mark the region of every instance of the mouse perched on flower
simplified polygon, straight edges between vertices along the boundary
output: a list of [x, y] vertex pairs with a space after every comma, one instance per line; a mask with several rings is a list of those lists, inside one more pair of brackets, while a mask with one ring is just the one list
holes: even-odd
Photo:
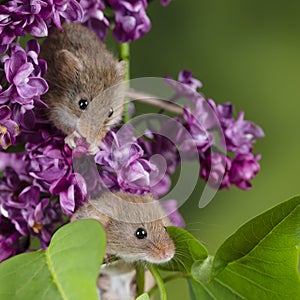
[[78, 137], [84, 137], [94, 151], [96, 145], [104, 136], [109, 129], [121, 120], [123, 110], [124, 98], [124, 86], [122, 83], [124, 79], [125, 69], [125, 62], [119, 62], [94, 33], [82, 25], [75, 23], [65, 23], [63, 26], [63, 31], [55, 30], [43, 43], [41, 49], [41, 57], [47, 61], [48, 67], [45, 78], [49, 85], [49, 90], [42, 99], [48, 106], [48, 117], [55, 126], [67, 134], [66, 142], [71, 148], [75, 148], [76, 144], [75, 139]]

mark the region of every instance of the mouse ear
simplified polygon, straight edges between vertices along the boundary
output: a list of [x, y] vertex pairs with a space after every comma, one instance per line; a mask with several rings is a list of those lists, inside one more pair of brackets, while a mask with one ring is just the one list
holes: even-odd
[[107, 216], [103, 214], [99, 214], [97, 219], [101, 224], [104, 228], [105, 229], [108, 225], [109, 221], [110, 223], [110, 218]]
[[126, 61], [120, 61], [117, 65], [117, 70], [119, 75], [123, 78], [125, 77], [126, 69], [126, 63], [127, 65]]
[[56, 55], [56, 59], [55, 64], [56, 64], [56, 68], [60, 75], [68, 79], [74, 80], [76, 75], [79, 71], [83, 69], [83, 66], [79, 59], [71, 52], [65, 49], [58, 51]]

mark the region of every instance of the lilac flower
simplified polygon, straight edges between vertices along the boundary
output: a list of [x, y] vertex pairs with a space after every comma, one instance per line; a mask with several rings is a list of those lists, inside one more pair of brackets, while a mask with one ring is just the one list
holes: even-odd
[[111, 173], [115, 174], [119, 186], [125, 191], [134, 190], [138, 193], [138, 189], [142, 189], [144, 193], [149, 191], [151, 165], [146, 160], [142, 159], [143, 153], [144, 155], [142, 148], [131, 138], [127, 141], [118, 137], [123, 136], [111, 131], [106, 136], [103, 142], [100, 143], [100, 150], [95, 157], [95, 162], [102, 166], [102, 168]]
[[227, 124], [227, 123], [231, 121], [233, 117], [234, 108], [232, 104], [233, 103], [227, 102], [223, 104], [217, 105], [216, 104], [213, 99], [208, 99], [207, 101], [212, 108], [215, 112], [221, 123], [225, 128]]
[[10, 43], [12, 43], [15, 37], [14, 28], [10, 28], [10, 24], [12, 23], [12, 19], [9, 12], [4, 5], [1, 5], [0, 8], [0, 54], [2, 54], [7, 51], [8, 48]]
[[153, 157], [156, 153], [160, 155], [164, 158], [167, 165], [166, 172], [169, 174], [173, 174], [175, 171], [179, 163], [179, 155], [175, 145], [171, 140], [173, 140], [170, 135], [168, 139], [164, 133], [164, 135], [160, 134], [152, 133], [146, 133], [146, 138], [141, 138], [138, 140], [139, 144], [144, 150], [144, 157], [149, 158]]
[[103, 12], [105, 6], [102, 0], [80, 0], [80, 4], [83, 9], [84, 14], [83, 17], [82, 23], [83, 23], [96, 33], [101, 40], [105, 40], [109, 26], [110, 25], [108, 20], [105, 16]]
[[7, 212], [15, 227], [21, 234], [25, 236], [29, 234], [30, 227], [36, 226], [33, 218], [34, 210], [36, 206], [40, 200], [40, 191], [38, 187], [34, 186], [29, 186], [25, 188], [18, 196], [16, 200], [13, 199], [9, 202], [2, 206]]
[[1, 106], [0, 107], [0, 145], [3, 149], [7, 149], [10, 145], [15, 144], [16, 140], [16, 137], [19, 133], [19, 128], [16, 122], [14, 122], [11, 118], [12, 113], [9, 107], [5, 105]]
[[40, 191], [38, 187], [34, 186], [28, 186], [16, 197], [12, 198], [1, 205], [2, 214], [9, 218], [17, 231], [23, 236], [27, 236], [31, 234], [36, 234], [41, 239], [42, 245], [46, 246], [49, 242], [54, 229], [55, 222], [61, 221], [60, 212], [59, 207], [48, 198], [40, 199]]
[[59, 199], [61, 208], [63, 213], [67, 215], [72, 215], [76, 208], [80, 207], [86, 199], [87, 192], [87, 188], [86, 183], [84, 179], [80, 174], [76, 173], [72, 173], [66, 177], [62, 177], [56, 181], [51, 184], [50, 190], [51, 194], [59, 194], [60, 198]]
[[[18, 174], [11, 166], [7, 166], [4, 170], [0, 170], [3, 172], [3, 178], [1, 178], [0, 183], [0, 205], [1, 207], [6, 204], [15, 199], [24, 188], [30, 185], [31, 185], [32, 181], [30, 177], [30, 176], [24, 174], [25, 169], [19, 170]], [[22, 166], [22, 162], [15, 161], [15, 165]], [[23, 156], [19, 156], [15, 158], [17, 158], [22, 161], [23, 160]], [[23, 164], [24, 168], [25, 168], [27, 164]], [[9, 154], [6, 155], [9, 156]]]
[[[172, 185], [172, 182], [170, 176], [166, 173], [162, 173], [161, 171], [157, 172], [153, 172], [153, 170], [151, 174], [150, 172], [150, 182], [151, 184], [150, 191], [156, 200], [157, 199], [158, 199], [167, 193], [170, 189]], [[160, 168], [161, 168], [160, 164], [159, 167]], [[157, 174], [158, 172], [158, 176]]]
[[192, 142], [195, 143], [199, 151], [203, 153], [210, 147], [211, 147], [214, 142], [214, 136], [209, 130], [215, 122], [214, 121], [214, 117], [210, 118], [210, 114], [204, 108], [204, 99], [200, 99], [196, 104], [195, 109], [192, 111], [189, 107], [185, 107], [184, 110], [183, 118], [187, 123], [187, 128], [190, 133], [192, 138]]
[[43, 133], [44, 137], [43, 141], [35, 143], [26, 143], [26, 151], [27, 153], [26, 160], [30, 163], [27, 169], [28, 174], [34, 179], [34, 184], [40, 187], [41, 191], [46, 192], [48, 191], [51, 184], [60, 179], [69, 176], [71, 173], [72, 168], [71, 151], [64, 143], [64, 137], [60, 136], [47, 136], [46, 133]]
[[156, 169], [156, 166], [152, 164], [146, 159], [139, 158], [135, 160], [130, 163], [123, 166], [118, 174], [117, 178], [119, 185], [123, 191], [128, 192], [135, 194], [144, 194], [151, 191], [150, 190], [151, 183], [150, 178], [150, 173]]
[[183, 228], [185, 227], [185, 223], [182, 217], [178, 211], [177, 208], [177, 201], [173, 199], [168, 200], [164, 201], [161, 204], [166, 213], [167, 213], [172, 225]]
[[[18, 252], [18, 240], [21, 235], [17, 232], [15, 232], [8, 236], [7, 236], [0, 234], [0, 262], [1, 262], [8, 258], [21, 252], [20, 249]], [[1, 224], [0, 226], [2, 226], [2, 224], [0, 223]]]
[[[48, 88], [46, 81], [42, 78], [34, 76], [29, 76], [33, 73], [34, 69], [33, 64], [27, 61], [27, 57], [26, 53], [22, 47], [17, 44], [13, 44], [11, 47], [11, 57], [5, 56], [3, 59], [6, 76], [7, 80], [11, 85], [8, 89], [16, 89], [17, 94], [19, 95], [18, 99], [26, 99], [24, 103], [28, 103], [28, 99], [32, 100], [33, 96], [39, 96], [47, 92]], [[25, 100], [18, 100], [22, 102]]]
[[116, 40], [121, 43], [126, 42], [131, 42], [141, 37], [151, 29], [151, 23], [147, 15], [145, 10], [148, 4], [146, 0], [127, 0], [129, 1], [121, 0], [108, 0], [108, 2], [115, 11], [115, 27], [113, 31], [113, 34]]
[[51, 25], [51, 21], [50, 20], [61, 30], [62, 30], [62, 21], [65, 20], [71, 22], [81, 22], [83, 18], [83, 12], [82, 8], [78, 2], [74, 0], [46, 0], [44, 1], [48, 4], [42, 12], [45, 17], [47, 20], [48, 27], [52, 26]]
[[251, 153], [248, 153], [244, 154], [238, 154], [233, 160], [229, 175], [230, 177], [230, 182], [240, 188], [246, 190], [251, 188], [251, 186], [250, 179], [251, 181], [258, 172], [259, 172], [260, 168], [258, 161], [262, 157], [259, 155], [254, 155]]
[[42, 13], [43, 8], [48, 5], [43, 1], [36, 0], [28, 1], [24, 1], [12, 0], [14, 1], [9, 1], [4, 5], [0, 5], [0, 52], [1, 54], [5, 52], [16, 36], [25, 36], [26, 31], [33, 36], [40, 37], [48, 35], [48, 31], [44, 16]]
[[27, 162], [22, 158], [24, 158], [24, 154], [22, 153], [14, 153], [10, 152], [4, 153], [6, 152], [0, 152], [0, 172], [5, 172], [3, 171], [7, 168], [11, 168], [18, 174], [19, 174], [23, 173], [27, 164]]
[[225, 188], [229, 189], [231, 184], [230, 179], [229, 172], [231, 168], [232, 163], [230, 158], [226, 155], [219, 153], [214, 154], [210, 154], [201, 161], [200, 175], [204, 180], [209, 181], [210, 186], [217, 188]]
[[244, 112], [239, 112], [237, 120], [233, 119], [233, 113], [234, 109], [232, 103], [226, 103], [222, 105], [216, 105], [212, 99], [207, 100], [209, 103], [216, 113], [216, 114], [219, 119], [224, 133], [226, 144], [227, 150], [236, 153], [247, 153], [252, 151], [252, 146], [256, 139], [264, 137], [264, 133], [262, 129], [258, 126], [248, 121], [244, 121]]
[[196, 99], [200, 96], [197, 91], [197, 89], [202, 87], [202, 82], [194, 78], [193, 77], [191, 72], [187, 70], [182, 70], [181, 72], [180, 70], [178, 77], [178, 81], [173, 80], [170, 76], [166, 76], [165, 79], [166, 83], [170, 86], [175, 89], [176, 93], [174, 97], [170, 100], [174, 101], [181, 97], [187, 97], [190, 101], [195, 102], [194, 98], [197, 98]]
[[[240, 112], [236, 121], [233, 116], [234, 108], [232, 104], [228, 102], [221, 105], [216, 105], [212, 98], [207, 100], [196, 90], [203, 85], [193, 78], [191, 72], [184, 71], [179, 74], [179, 80], [181, 84], [174, 82], [170, 78], [166, 78], [166, 82], [176, 90], [176, 95], [170, 100], [175, 100], [181, 97], [187, 98], [189, 103], [184, 109], [183, 118], [186, 122], [186, 126], [193, 139], [186, 138], [181, 146], [181, 150], [188, 150], [190, 142], [196, 143], [201, 161], [201, 167], [200, 176], [207, 181], [210, 185], [221, 188], [230, 188], [230, 184], [235, 184], [240, 188], [247, 189], [251, 186], [249, 182], [259, 170], [258, 157], [252, 154], [253, 143], [259, 138], [264, 136], [262, 129], [251, 122], [244, 120], [244, 113]], [[249, 172], [245, 179], [242, 175], [242, 169]], [[230, 158], [232, 154], [235, 156], [234, 161]], [[226, 156], [226, 151], [233, 153]], [[193, 110], [190, 104], [194, 105]]]
[[[100, 150], [95, 157], [95, 161], [100, 167], [100, 175], [107, 188], [121, 189], [123, 191], [138, 194], [144, 194], [150, 192], [154, 186], [158, 188], [155, 191], [161, 191], [162, 193], [166, 193], [169, 181], [164, 179], [165, 171], [161, 169], [161, 166], [156, 164], [154, 161], [150, 161], [145, 157], [144, 152], [134, 136], [130, 134], [129, 126], [125, 126], [117, 133], [111, 131], [107, 134], [103, 142], [100, 143]], [[124, 135], [125, 132], [130, 135]], [[159, 192], [156, 195], [160, 196]]]
[[35, 206], [31, 199], [31, 210], [26, 211], [26, 215], [28, 225], [29, 225], [31, 230], [31, 234], [37, 235], [40, 239], [42, 248], [46, 248], [50, 241], [55, 229], [55, 225], [63, 221], [61, 213], [61, 208], [59, 203], [54, 203], [50, 198], [46, 198], [40, 199], [40, 195], [38, 198], [38, 202]]
[[109, 170], [119, 171], [124, 165], [129, 164], [139, 158], [143, 156], [143, 151], [141, 147], [137, 143], [133, 142], [127, 142], [123, 141], [124, 145], [119, 138], [120, 135], [118, 135], [114, 132], [110, 132], [105, 139], [105, 142], [100, 144], [100, 151], [96, 154], [95, 159], [96, 163], [103, 165], [105, 165], [111, 169]]
[[244, 121], [244, 113], [240, 111], [237, 121], [233, 120], [229, 122], [224, 130], [226, 140], [227, 150], [237, 153], [247, 153], [252, 150], [252, 145], [256, 139], [264, 137], [264, 133], [262, 129], [258, 126], [248, 121]]
[[17, 232], [14, 226], [9, 219], [8, 219], [4, 217], [0, 214], [0, 262], [1, 262], [10, 257], [24, 251], [26, 249], [20, 242], [21, 233]]
[[29, 40], [26, 45], [26, 49], [27, 59], [28, 62], [32, 63], [34, 70], [32, 73], [32, 75], [37, 76], [44, 76], [46, 72], [47, 68], [47, 64], [45, 60], [41, 59], [38, 58], [38, 57], [40, 53], [40, 46], [37, 40]]
[[25, 36], [26, 32], [36, 37], [43, 37], [48, 35], [48, 28], [52, 27], [52, 22], [60, 29], [62, 29], [61, 24], [63, 20], [76, 22], [81, 22], [83, 17], [83, 12], [79, 3], [74, 0], [32, 0], [28, 1], [12, 0], [3, 5], [0, 6], [0, 54], [3, 54], [8, 48], [15, 38], [17, 36]]

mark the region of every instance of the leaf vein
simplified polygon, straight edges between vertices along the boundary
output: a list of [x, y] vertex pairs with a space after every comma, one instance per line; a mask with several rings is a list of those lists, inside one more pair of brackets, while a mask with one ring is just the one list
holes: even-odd
[[243, 279], [260, 288], [261, 289], [271, 293], [275, 295], [277, 295], [277, 293], [270, 289], [268, 289], [264, 287], [258, 283], [236, 272], [235, 272], [229, 268], [227, 270], [230, 272]]
[[49, 247], [45, 252], [46, 260], [48, 266], [54, 282], [56, 285], [63, 299], [67, 300], [68, 299], [63, 289], [63, 288], [58, 280], [57, 276], [56, 278], [54, 267], [50, 257], [49, 251]]
[[246, 299], [245, 297], [240, 294], [232, 288], [223, 282], [219, 279], [218, 278], [214, 278], [215, 281], [219, 283], [219, 284], [223, 286], [229, 290], [234, 294], [241, 298], [242, 299]]

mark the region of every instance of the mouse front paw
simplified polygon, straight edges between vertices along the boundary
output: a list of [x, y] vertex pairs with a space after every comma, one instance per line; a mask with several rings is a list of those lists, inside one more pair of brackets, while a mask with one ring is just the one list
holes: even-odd
[[74, 131], [74, 132], [66, 136], [64, 142], [65, 140], [65, 144], [67, 144], [71, 149], [75, 149], [76, 147], [76, 141], [80, 136], [80, 134], [76, 131]]
[[90, 155], [94, 155], [99, 152], [99, 147], [95, 144], [90, 144], [89, 149], [88, 147], [88, 152]]

